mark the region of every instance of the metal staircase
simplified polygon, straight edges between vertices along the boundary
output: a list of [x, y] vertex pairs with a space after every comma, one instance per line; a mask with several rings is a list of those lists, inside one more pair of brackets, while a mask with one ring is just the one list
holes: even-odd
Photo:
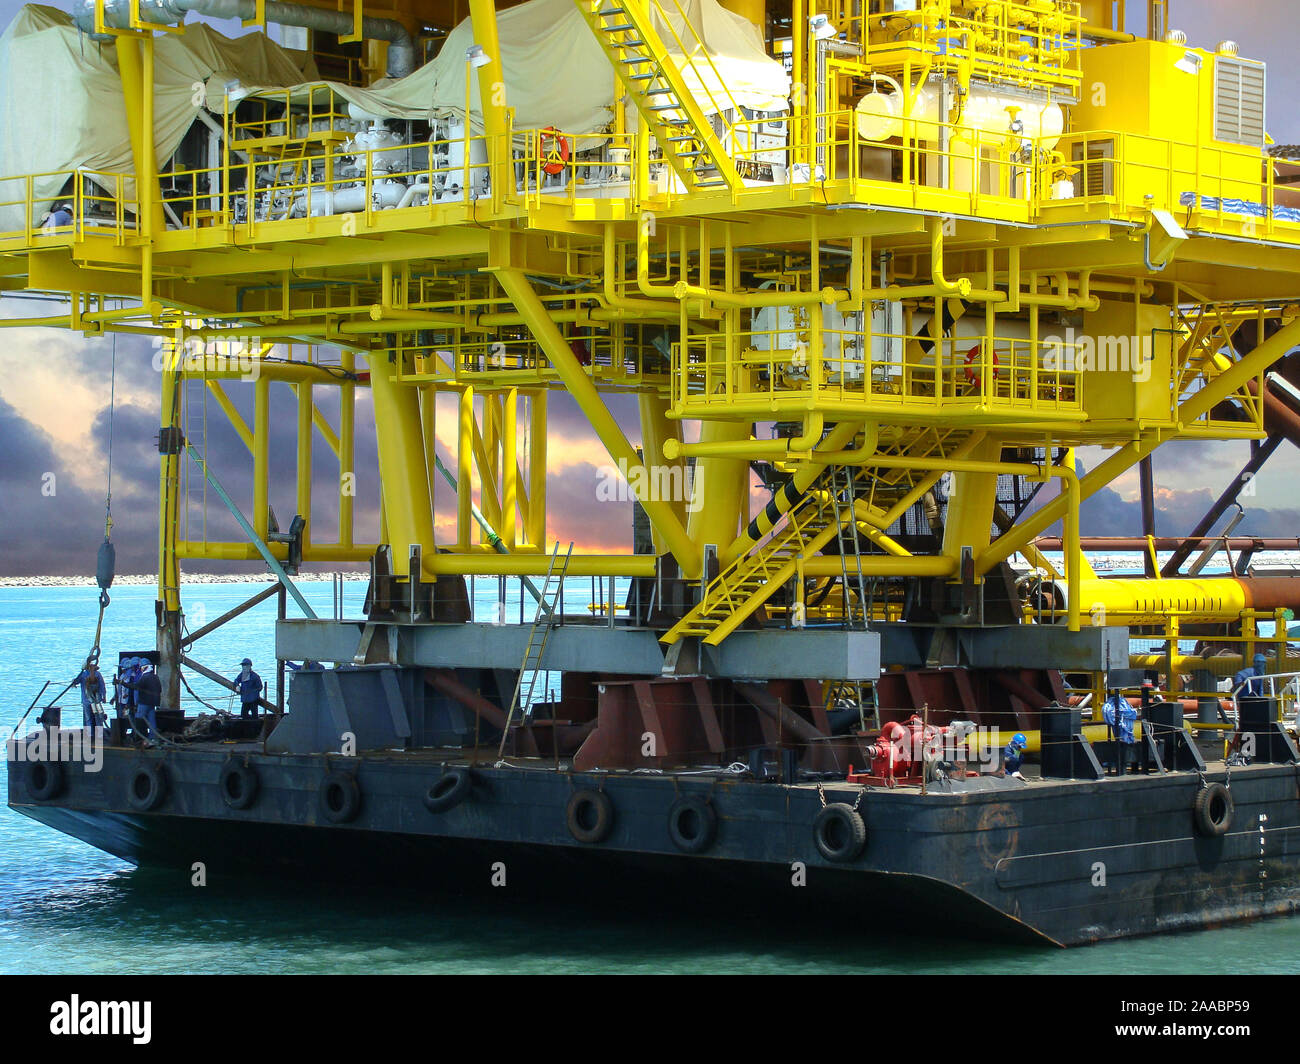
[[[653, 11], [676, 38], [676, 34], [657, 0], [576, 0], [577, 5], [662, 151], [665, 159], [689, 191], [740, 188], [744, 184], [713, 130], [711, 122], [689, 90], [681, 73], [669, 57], [668, 48], [654, 27]], [[709, 61], [704, 44], [696, 39], [689, 48], [680, 39], [676, 41], [684, 54]], [[722, 111], [731, 101], [713, 101]], [[695, 35], [690, 23], [685, 20], [688, 34]]]
[[772, 594], [795, 574], [799, 559], [813, 556], [834, 539], [840, 529], [840, 509], [835, 498], [834, 484], [838, 467], [831, 466], [816, 480], [802, 498], [785, 516], [784, 523], [756, 550], [735, 560], [708, 585], [700, 603], [661, 638], [662, 643], [671, 645], [686, 636], [702, 636], [704, 644], [717, 645], [758, 609]]
[[[498, 755], [503, 756], [509, 730], [517, 712], [530, 713], [537, 678], [541, 671], [540, 665], [551, 632], [556, 624], [556, 607], [573, 549], [571, 542], [562, 560], [558, 554], [559, 542], [553, 548], [544, 584], [538, 600], [523, 659], [506, 719]], [[528, 678], [525, 692], [525, 674]]]

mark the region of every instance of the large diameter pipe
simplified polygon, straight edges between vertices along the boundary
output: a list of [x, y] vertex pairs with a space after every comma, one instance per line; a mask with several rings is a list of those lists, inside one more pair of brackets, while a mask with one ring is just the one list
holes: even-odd
[[[163, 25], [180, 24], [189, 12], [214, 18], [247, 20], [256, 16], [256, 0], [140, 0], [139, 7], [141, 20]], [[274, 0], [266, 0], [264, 7], [266, 21], [342, 35], [350, 35], [355, 27], [351, 12], [335, 11]], [[403, 78], [415, 69], [415, 45], [409, 32], [398, 20], [366, 17], [362, 21], [362, 37], [388, 42], [387, 75], [392, 78]], [[129, 28], [130, 4], [125, 0], [103, 0], [104, 24], [116, 28]], [[71, 13], [76, 24], [83, 32], [95, 35], [94, 0], [79, 0]]]

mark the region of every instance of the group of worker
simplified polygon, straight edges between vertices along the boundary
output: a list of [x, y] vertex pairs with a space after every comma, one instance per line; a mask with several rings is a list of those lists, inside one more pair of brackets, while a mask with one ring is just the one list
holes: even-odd
[[[114, 704], [146, 746], [152, 745], [157, 737], [157, 712], [162, 700], [161, 682], [153, 665], [146, 657], [123, 658], [113, 682], [115, 689]], [[94, 658], [88, 660], [73, 682], [80, 688], [83, 713], [83, 727], [94, 731], [106, 727], [107, 686]], [[252, 660], [246, 657], [242, 660], [240, 672], [230, 684], [241, 699], [241, 719], [258, 718], [261, 697], [266, 685], [252, 668]]]

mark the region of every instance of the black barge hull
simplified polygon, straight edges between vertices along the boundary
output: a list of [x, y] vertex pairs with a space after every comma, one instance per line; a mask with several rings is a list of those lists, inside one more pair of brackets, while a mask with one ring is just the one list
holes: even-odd
[[[745, 779], [476, 767], [462, 798], [436, 813], [425, 804], [430, 788], [449, 770], [443, 763], [401, 754], [356, 757], [275, 755], [227, 747], [164, 750], [107, 749], [98, 773], [79, 763], [63, 763], [57, 794], [35, 798], [31, 764], [9, 763], [9, 807], [132, 863], [189, 870], [202, 861], [208, 877], [286, 875], [417, 886], [451, 894], [503, 889], [518, 896], [643, 898], [652, 905], [710, 907], [715, 913], [824, 914], [828, 924], [851, 912], [887, 929], [891, 912], [922, 912], [964, 932], [1046, 945], [1074, 945], [1293, 912], [1300, 906], [1300, 768], [1268, 765], [1206, 773], [1206, 782], [1228, 782], [1236, 810], [1226, 834], [1207, 838], [1197, 832], [1192, 806], [1203, 781], [1193, 772], [1090, 782], [1044, 781], [1011, 788], [934, 794], [828, 784], [791, 786]], [[824, 799], [857, 807], [867, 825], [867, 844], [853, 860], [832, 861], [818, 852], [813, 826]], [[716, 815], [716, 832], [702, 852], [684, 854], [669, 831], [669, 811], [682, 796], [704, 798]], [[575, 791], [602, 791], [613, 813], [607, 835], [596, 843], [575, 840], [566, 811]], [[256, 798], [245, 808], [232, 808], [220, 785], [223, 767], [232, 759], [257, 777]], [[353, 778], [358, 801], [346, 820], [332, 822], [321, 789], [340, 774]], [[145, 775], [161, 778], [160, 793], [149, 795]]]

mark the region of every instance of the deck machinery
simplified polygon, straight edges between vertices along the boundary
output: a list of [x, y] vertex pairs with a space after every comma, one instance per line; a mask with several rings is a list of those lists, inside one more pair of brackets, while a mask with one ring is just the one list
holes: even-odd
[[[1067, 944], [1293, 909], [1297, 896], [1295, 755], [1272, 703], [1253, 719], [1272, 738], [1252, 757], [1206, 759], [1184, 724], [1185, 674], [1231, 675], [1300, 592], [1254, 575], [1099, 580], [1080, 549], [1080, 504], [1136, 466], [1150, 491], [1149, 455], [1171, 440], [1300, 441], [1284, 357], [1300, 343], [1300, 219], [1289, 164], [1268, 150], [1264, 64], [1179, 32], [1166, 1], [1055, 0], [537, 0], [521, 5], [398, 0], [384, 9], [239, 0], [90, 0], [60, 23], [119, 78], [130, 165], [1, 177], [0, 289], [66, 295], [66, 313], [1, 323], [155, 338], [162, 355], [157, 665], [167, 706], [179, 706], [185, 634], [180, 565], [189, 558], [270, 564], [288, 587], [298, 565], [371, 564], [366, 617], [280, 619], [276, 657], [298, 663], [285, 716], [237, 744], [113, 745], [100, 780], [64, 770], [10, 772], [12, 806], [129, 859], [187, 865], [200, 850], [265, 871], [290, 866], [457, 870], [467, 886], [498, 856], [538, 889], [577, 861], [603, 875], [724, 884], [730, 899], [768, 892], [805, 909], [818, 891], [854, 904], [909, 889], [963, 924]], [[638, 508], [635, 552], [564, 551], [548, 531], [548, 395], [571, 397]], [[336, 81], [262, 85], [202, 67], [181, 136], [151, 137], [194, 33], [190, 12], [293, 26]], [[1141, 707], [1139, 772], [1116, 771], [1123, 749], [1083, 724], [1134, 663], [1160, 671], [1168, 701]], [[297, 395], [296, 524], [283, 533], [273, 512], [270, 399], [279, 388]], [[231, 500], [247, 540], [208, 539], [196, 487], [252, 457], [252, 498]], [[374, 543], [356, 534], [357, 434], [376, 434], [383, 517]], [[970, 730], [994, 749], [1023, 729], [1042, 774], [1027, 784], [975, 764]], [[485, 617], [469, 587], [480, 580], [519, 582], [520, 615]], [[204, 426], [226, 418], [248, 453], [214, 453]], [[555, 593], [578, 577], [601, 589], [577, 617]], [[538, 669], [563, 676], [555, 698], [527, 698]], [[1187, 637], [1217, 640], [1199, 672], [1180, 648]], [[325, 499], [312, 489], [315, 451], [339, 481]], [[639, 426], [610, 412], [618, 394], [636, 396]], [[1083, 475], [1074, 456], [1082, 446], [1109, 452]], [[1057, 524], [1062, 563], [1034, 545]], [[1289, 671], [1281, 625], [1272, 671]], [[1155, 646], [1130, 661], [1130, 634]]]

